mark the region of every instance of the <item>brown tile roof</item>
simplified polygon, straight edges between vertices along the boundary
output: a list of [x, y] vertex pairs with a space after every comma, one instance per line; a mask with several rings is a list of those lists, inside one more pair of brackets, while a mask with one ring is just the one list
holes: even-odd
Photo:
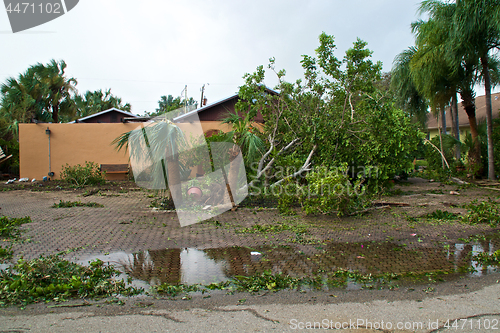
[[[486, 119], [486, 104], [484, 96], [480, 96], [475, 98], [476, 112], [476, 118], [478, 122]], [[492, 93], [491, 97], [492, 107], [492, 114], [494, 119], [499, 117], [500, 103], [500, 92], [496, 93]], [[460, 101], [458, 104], [458, 109], [459, 127], [468, 127], [469, 125], [468, 117]], [[437, 120], [430, 112], [427, 117], [427, 128], [430, 130], [438, 128], [437, 124]], [[449, 106], [446, 110], [446, 122], [447, 128], [451, 129], [451, 120], [450, 109]]]

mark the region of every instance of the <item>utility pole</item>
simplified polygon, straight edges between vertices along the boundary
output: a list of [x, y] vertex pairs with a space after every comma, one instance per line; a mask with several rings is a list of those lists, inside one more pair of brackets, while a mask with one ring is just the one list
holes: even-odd
[[[201, 89], [201, 93], [200, 108], [204, 106], [203, 102], [204, 100], [204, 95], [205, 85], [204, 83]], [[209, 83], [206, 84], [209, 85]]]
[[200, 104], [200, 108], [203, 107], [203, 97], [205, 88], [205, 84], [204, 83], [201, 89], [201, 97]]
[[185, 87], [185, 102], [184, 100], [185, 108], [185, 113], [187, 113], [187, 102], [188, 104], [187, 97], [187, 84]]
[[182, 100], [182, 95], [184, 92], [184, 109], [183, 113], [187, 113], [187, 85], [185, 85], [185, 87], [181, 92], [180, 97]]

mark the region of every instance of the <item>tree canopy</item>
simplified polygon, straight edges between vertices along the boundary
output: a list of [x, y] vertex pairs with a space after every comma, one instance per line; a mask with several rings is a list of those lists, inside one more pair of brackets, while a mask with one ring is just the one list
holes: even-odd
[[[419, 137], [417, 129], [411, 122], [411, 118], [400, 109], [395, 107], [395, 98], [383, 83], [382, 64], [371, 60], [372, 52], [366, 48], [367, 42], [357, 39], [341, 60], [336, 57], [334, 37], [323, 33], [319, 38], [320, 45], [316, 50], [316, 57], [305, 55], [301, 62], [304, 69], [304, 80], [299, 80], [294, 83], [285, 82], [285, 70], [276, 71], [274, 59], [270, 59], [269, 67], [277, 76], [280, 82], [275, 89], [279, 94], [269, 94], [264, 85], [265, 73], [263, 66], [259, 66], [254, 73], [245, 75], [246, 84], [240, 88], [237, 107], [240, 111], [251, 112], [261, 111], [265, 121], [265, 128], [263, 136], [267, 143], [267, 149], [260, 162], [255, 164], [252, 185], [257, 184], [265, 178], [273, 184], [278, 184], [289, 178], [302, 176], [320, 166], [332, 169], [349, 167], [353, 172], [353, 178], [364, 178], [366, 182], [374, 184], [389, 179], [399, 172], [409, 169], [412, 161], [411, 154], [415, 150]], [[365, 171], [376, 168], [377, 172], [369, 176]]]
[[171, 95], [167, 96], [163, 95], [158, 102], [158, 108], [153, 112], [146, 112], [147, 117], [155, 117], [180, 108], [184, 106], [197, 106], [197, 102], [191, 97], [187, 100], [180, 97], [175, 97], [175, 98]]
[[99, 90], [93, 92], [87, 91], [84, 96], [79, 95], [76, 89], [77, 80], [66, 76], [65, 72], [67, 65], [63, 60], [52, 60], [47, 64], [38, 63], [30, 67], [16, 78], [10, 77], [0, 87], [0, 144], [5, 151], [15, 156], [10, 161], [1, 167], [10, 167], [15, 164], [14, 173], [18, 163], [18, 124], [23, 123], [46, 122], [66, 122], [114, 107], [131, 112], [131, 107], [128, 103], [124, 105], [119, 97], [112, 95], [110, 89], [105, 91]]
[[[475, 97], [474, 89], [476, 84], [483, 83], [485, 88], [486, 112], [488, 128], [488, 176], [491, 180], [495, 177], [494, 170], [492, 131], [491, 88], [492, 82], [497, 82], [498, 62], [497, 56], [500, 49], [500, 2], [496, 0], [464, 0], [454, 1], [424, 0], [420, 6], [420, 12], [428, 15], [428, 19], [412, 23], [412, 29], [415, 34], [415, 45], [397, 56], [394, 62], [392, 84], [399, 96], [400, 104], [421, 115], [426, 105], [430, 105], [434, 113], [443, 112], [446, 106], [451, 104], [453, 108], [454, 130], [458, 139], [458, 115], [456, 108], [457, 92], [462, 99], [462, 104], [468, 116], [473, 145], [469, 152], [469, 162], [473, 169], [480, 170], [481, 152], [474, 101]], [[445, 119], [443, 113], [440, 118]]]

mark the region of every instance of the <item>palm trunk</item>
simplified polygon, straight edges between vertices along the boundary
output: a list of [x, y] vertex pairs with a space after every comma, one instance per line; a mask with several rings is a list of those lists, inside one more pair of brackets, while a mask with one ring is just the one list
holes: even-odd
[[489, 74], [488, 61], [486, 57], [481, 57], [481, 62], [483, 69], [483, 75], [485, 83], [486, 120], [487, 122], [487, 136], [488, 148], [487, 146], [488, 154], [488, 180], [495, 180], [494, 159], [494, 152], [492, 132], [492, 125], [493, 127], [492, 118], [491, 91], [491, 85], [490, 78]]
[[170, 191], [173, 200], [176, 206], [177, 207], [181, 206], [183, 201], [182, 194], [180, 174], [180, 169], [179, 164], [178, 155], [172, 155], [167, 158], [168, 180], [168, 187]]
[[[443, 148], [442, 134], [442, 130], [439, 124], [439, 112], [438, 115], [438, 130], [440, 145], [441, 156], [442, 162], [442, 168], [445, 169], [444, 153]], [[441, 112], [441, 117], [443, 113], [444, 112]]]
[[447, 134], [447, 130], [446, 115], [446, 109], [447, 108], [443, 107], [441, 109], [441, 114], [442, 128], [442, 132], [443, 134]]
[[241, 160], [239, 159], [237, 159], [233, 161], [232, 160], [229, 170], [228, 180], [230, 185], [232, 185], [233, 188], [237, 188], [238, 180], [238, 176], [240, 168]]
[[455, 114], [454, 114], [452, 109], [452, 105], [451, 104], [449, 110], [451, 121], [451, 135], [455, 138], [456, 138], [456, 134], [455, 121]]
[[59, 104], [54, 104], [52, 107], [52, 118], [54, 123], [58, 123], [59, 122], [58, 119]]
[[459, 126], [458, 107], [457, 96], [455, 92], [452, 97], [450, 112], [452, 117], [452, 128], [453, 134], [455, 138], [458, 142], [455, 148], [455, 152], [457, 161], [459, 161], [461, 156], [460, 147], [460, 131]]
[[469, 160], [472, 167], [475, 172], [479, 172], [482, 167], [481, 164], [481, 149], [480, 142], [478, 136], [478, 131], [475, 110], [475, 106], [472, 91], [462, 91], [461, 94], [462, 100], [462, 104], [468, 116], [470, 131], [473, 143], [473, 146], [469, 152]]
[[228, 186], [229, 184], [228, 190], [231, 202], [234, 208], [235, 205], [234, 200], [234, 196], [231, 190], [231, 188], [236, 189], [238, 185], [238, 176], [240, 168], [241, 163], [241, 159], [237, 158], [239, 154], [240, 150], [238, 146], [237, 145], [233, 145], [232, 149], [230, 149], [230, 166], [228, 174]]

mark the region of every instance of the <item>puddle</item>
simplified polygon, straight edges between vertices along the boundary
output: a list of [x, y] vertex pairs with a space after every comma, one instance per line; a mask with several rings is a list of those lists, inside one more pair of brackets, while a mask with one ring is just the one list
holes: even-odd
[[[280, 247], [237, 247], [202, 249], [180, 248], [147, 251], [136, 253], [115, 252], [108, 255], [90, 255], [77, 260], [82, 264], [87, 264], [89, 260], [98, 258], [113, 265], [132, 278], [135, 286], [158, 285], [162, 283], [177, 284], [209, 284], [213, 282], [223, 282], [235, 276], [249, 276], [269, 271], [274, 274], [281, 273], [295, 277], [302, 277], [333, 273], [341, 269], [349, 271], [375, 275], [387, 273], [403, 274], [408, 273], [422, 274], [443, 271], [447, 281], [464, 276], [480, 276], [500, 272], [500, 268], [493, 266], [483, 266], [472, 260], [470, 254], [476, 255], [482, 252], [491, 254], [500, 248], [500, 238], [480, 242], [472, 243], [454, 244], [448, 248], [430, 247], [419, 247], [411, 248], [392, 243], [363, 243], [316, 245], [303, 245]], [[350, 290], [358, 289], [362, 286], [349, 277], [344, 286]], [[476, 271], [467, 274], [471, 267]]]

